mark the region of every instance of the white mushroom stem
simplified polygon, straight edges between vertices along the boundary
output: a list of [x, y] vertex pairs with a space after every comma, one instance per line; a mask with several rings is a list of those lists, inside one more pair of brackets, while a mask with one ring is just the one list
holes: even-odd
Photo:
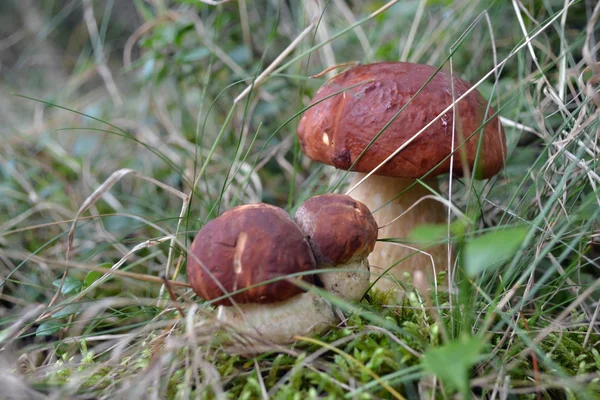
[[368, 289], [370, 284], [370, 280], [369, 263], [367, 259], [363, 257], [356, 257], [343, 264], [333, 266], [326, 264], [319, 264], [317, 269], [325, 269], [338, 268], [345, 271], [335, 272], [320, 273], [319, 276], [323, 285], [324, 289], [344, 299], [351, 301], [359, 301]]
[[[440, 224], [446, 222], [446, 211], [444, 206], [436, 200], [422, 198], [432, 194], [428, 189], [417, 183], [411, 188], [404, 192], [409, 186], [415, 183], [415, 179], [394, 178], [372, 175], [352, 191], [349, 195], [355, 199], [365, 204], [371, 211], [380, 229], [378, 239], [394, 238], [400, 241], [407, 240], [410, 233], [417, 226], [427, 224]], [[403, 280], [404, 271], [410, 273], [419, 270], [433, 277], [434, 265], [436, 273], [447, 269], [447, 244], [442, 244], [423, 248], [431, 257], [402, 245], [378, 241], [373, 252], [368, 256], [371, 267], [371, 279], [375, 280], [385, 271], [400, 260], [405, 259], [390, 270], [389, 274], [399, 280]], [[398, 287], [393, 278], [384, 275], [375, 286], [384, 290]], [[361, 173], [353, 173], [351, 178], [350, 187], [354, 187], [366, 175]], [[424, 182], [437, 192], [438, 188], [437, 180], [433, 179]], [[389, 223], [400, 216], [396, 221]], [[409, 245], [414, 248], [419, 246]]]
[[217, 313], [217, 318], [239, 328], [241, 332], [246, 332], [250, 335], [275, 344], [285, 344], [293, 342], [296, 335], [309, 336], [321, 333], [335, 324], [337, 320], [330, 303], [316, 294], [309, 292], [305, 292], [284, 301], [270, 304], [238, 304], [239, 310], [231, 306], [220, 306]]

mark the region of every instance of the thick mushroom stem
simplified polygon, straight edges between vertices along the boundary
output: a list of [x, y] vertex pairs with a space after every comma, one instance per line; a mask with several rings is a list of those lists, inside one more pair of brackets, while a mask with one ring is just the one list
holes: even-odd
[[[232, 306], [220, 306], [217, 313], [217, 318], [234, 326], [254, 337], [258, 338], [262, 341], [278, 344], [292, 343], [295, 335], [310, 336], [321, 333], [334, 325], [337, 321], [329, 302], [315, 294], [310, 292], [305, 292], [284, 301], [266, 304], [249, 303], [245, 304], [238, 304], [239, 309]], [[251, 343], [257, 344], [257, 340], [249, 339]]]
[[323, 285], [324, 289], [348, 301], [359, 301], [367, 291], [370, 285], [370, 269], [367, 257], [355, 257], [346, 263], [334, 266], [326, 264], [318, 264], [317, 269], [332, 269], [330, 268], [343, 269], [339, 272], [328, 272], [320, 273], [319, 277]]
[[[394, 238], [400, 240], [406, 240], [411, 231], [417, 226], [425, 224], [438, 224], [446, 222], [446, 210], [442, 203], [431, 198], [421, 199], [432, 194], [429, 190], [418, 183], [399, 196], [397, 196], [415, 182], [415, 179], [396, 178], [372, 175], [352, 191], [349, 195], [355, 199], [365, 204], [372, 212], [379, 227], [378, 239]], [[430, 276], [443, 270], [447, 270], [448, 258], [447, 244], [434, 245], [422, 248], [429, 256], [399, 244], [389, 243], [378, 241], [368, 259], [371, 266], [371, 279], [375, 280], [388, 269], [392, 267], [376, 284], [379, 289], [386, 290], [398, 287], [393, 278], [401, 279], [404, 272], [422, 271]], [[352, 173], [350, 187], [354, 187], [366, 175], [362, 173]], [[435, 190], [439, 189], [435, 179], [425, 181], [427, 185]], [[401, 215], [403, 215], [391, 224], [390, 222]], [[420, 247], [410, 244], [414, 248]], [[412, 206], [411, 210], [406, 212]]]

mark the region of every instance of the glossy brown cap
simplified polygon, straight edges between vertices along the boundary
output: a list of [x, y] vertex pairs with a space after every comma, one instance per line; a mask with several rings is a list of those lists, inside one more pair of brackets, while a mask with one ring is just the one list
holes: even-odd
[[368, 208], [363, 204], [346, 195], [336, 194], [326, 194], [313, 197], [304, 202], [296, 211], [294, 219], [307, 238], [310, 244], [318, 264], [338, 265], [343, 264], [355, 257], [367, 257], [373, 250], [377, 239], [378, 229], [377, 224]]
[[[347, 171], [371, 141], [437, 70], [432, 66], [410, 63], [396, 62], [363, 65], [352, 68], [335, 77], [322, 86], [313, 100], [313, 104], [324, 98], [353, 85], [359, 85], [320, 102], [307, 110], [302, 117], [298, 129], [299, 140], [305, 154], [312, 159]], [[382, 162], [399, 147], [440, 114], [453, 101], [451, 79], [448, 73], [441, 70], [405, 108], [354, 166], [353, 171], [368, 173]], [[469, 138], [463, 146], [470, 167], [474, 172], [474, 176], [481, 179], [493, 176], [502, 168], [506, 152], [505, 135], [497, 116], [488, 121], [483, 130], [483, 137], [477, 169], [474, 165], [480, 133], [471, 136], [483, 123], [488, 102], [475, 90], [457, 103], [456, 136], [456, 146]], [[451, 109], [386, 164], [376, 171], [378, 175], [409, 178], [418, 178], [432, 169], [451, 153], [452, 145], [453, 113]], [[455, 76], [454, 81], [454, 98], [460, 97], [472, 86]], [[453, 173], [459, 175], [463, 173], [460, 152], [456, 151]], [[433, 171], [434, 175], [450, 172], [450, 162], [449, 158]], [[490, 107], [487, 112], [487, 119], [496, 112]]]
[[[253, 204], [235, 207], [205, 225], [198, 233], [192, 244], [187, 263], [187, 275], [194, 292], [206, 300], [212, 300], [225, 294], [206, 270], [210, 271], [228, 293], [281, 276], [312, 270], [316, 268], [314, 256], [303, 234], [285, 211], [277, 207], [265, 204]], [[267, 284], [258, 286], [232, 296], [233, 300], [239, 303], [271, 303], [286, 300], [302, 292], [301, 288], [292, 282], [283, 279]], [[314, 275], [305, 275], [293, 279], [301, 279], [312, 284]], [[231, 305], [230, 300], [223, 300], [215, 304]], [[206, 269], [199, 264], [197, 258], [203, 263]]]

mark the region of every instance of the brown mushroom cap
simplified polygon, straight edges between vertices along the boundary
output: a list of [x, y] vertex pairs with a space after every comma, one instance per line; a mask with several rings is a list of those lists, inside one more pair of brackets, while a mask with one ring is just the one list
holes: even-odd
[[310, 198], [297, 209], [294, 219], [300, 228], [307, 237], [318, 263], [333, 265], [344, 264], [354, 257], [367, 257], [373, 250], [377, 239], [378, 229], [377, 224], [368, 208], [363, 204], [346, 195], [336, 194], [325, 194]]
[[[436, 71], [433, 66], [401, 62], [390, 62], [363, 65], [352, 68], [328, 81], [319, 91], [313, 100], [314, 103], [338, 91], [361, 82], [365, 83], [331, 97], [308, 109], [304, 114], [298, 128], [299, 139], [304, 153], [312, 159], [342, 169], [349, 169], [370, 142]], [[450, 75], [441, 69], [423, 89], [398, 116], [354, 166], [353, 171], [369, 173], [399, 147], [441, 113], [453, 100]], [[502, 168], [506, 153], [505, 134], [496, 116], [487, 122], [483, 130], [483, 137], [477, 168], [474, 167], [480, 133], [471, 136], [483, 123], [488, 102], [477, 91], [473, 91], [456, 105], [457, 114], [461, 117], [456, 120], [456, 147], [466, 139], [470, 137], [463, 146], [470, 167], [475, 169], [474, 177], [487, 178], [495, 174]], [[387, 163], [377, 170], [377, 175], [411, 178], [417, 178], [428, 172], [450, 154], [452, 146], [453, 113], [451, 109]], [[471, 86], [463, 80], [454, 77], [454, 98], [462, 96]], [[450, 172], [450, 159], [447, 159], [433, 171], [434, 175]], [[454, 173], [460, 176], [463, 172], [461, 157], [457, 155], [454, 159]], [[487, 119], [496, 112], [490, 107], [487, 112]]]
[[[254, 204], [235, 207], [207, 223], [198, 233], [193, 242], [187, 264], [187, 275], [194, 292], [206, 300], [211, 300], [225, 295], [215, 281], [197, 261], [198, 258], [221, 284], [228, 293], [281, 276], [312, 270], [316, 268], [315, 260], [310, 248], [302, 233], [285, 211], [277, 207], [265, 204]], [[301, 287], [283, 279], [255, 287], [232, 296], [233, 300], [239, 303], [271, 303], [286, 300], [302, 292]], [[304, 275], [297, 278], [312, 283], [313, 275]], [[215, 304], [231, 305], [230, 300], [226, 299]]]

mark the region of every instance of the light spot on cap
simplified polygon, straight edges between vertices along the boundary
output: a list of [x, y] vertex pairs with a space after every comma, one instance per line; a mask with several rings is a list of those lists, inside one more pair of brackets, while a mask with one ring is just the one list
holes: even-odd
[[234, 270], [237, 275], [241, 275], [243, 268], [241, 259], [243, 252], [246, 246], [247, 236], [246, 232], [241, 232], [238, 237], [235, 251], [233, 260], [233, 264]]
[[324, 132], [322, 138], [323, 143], [327, 146], [329, 146], [330, 142], [329, 137], [327, 133], [328, 132]]

